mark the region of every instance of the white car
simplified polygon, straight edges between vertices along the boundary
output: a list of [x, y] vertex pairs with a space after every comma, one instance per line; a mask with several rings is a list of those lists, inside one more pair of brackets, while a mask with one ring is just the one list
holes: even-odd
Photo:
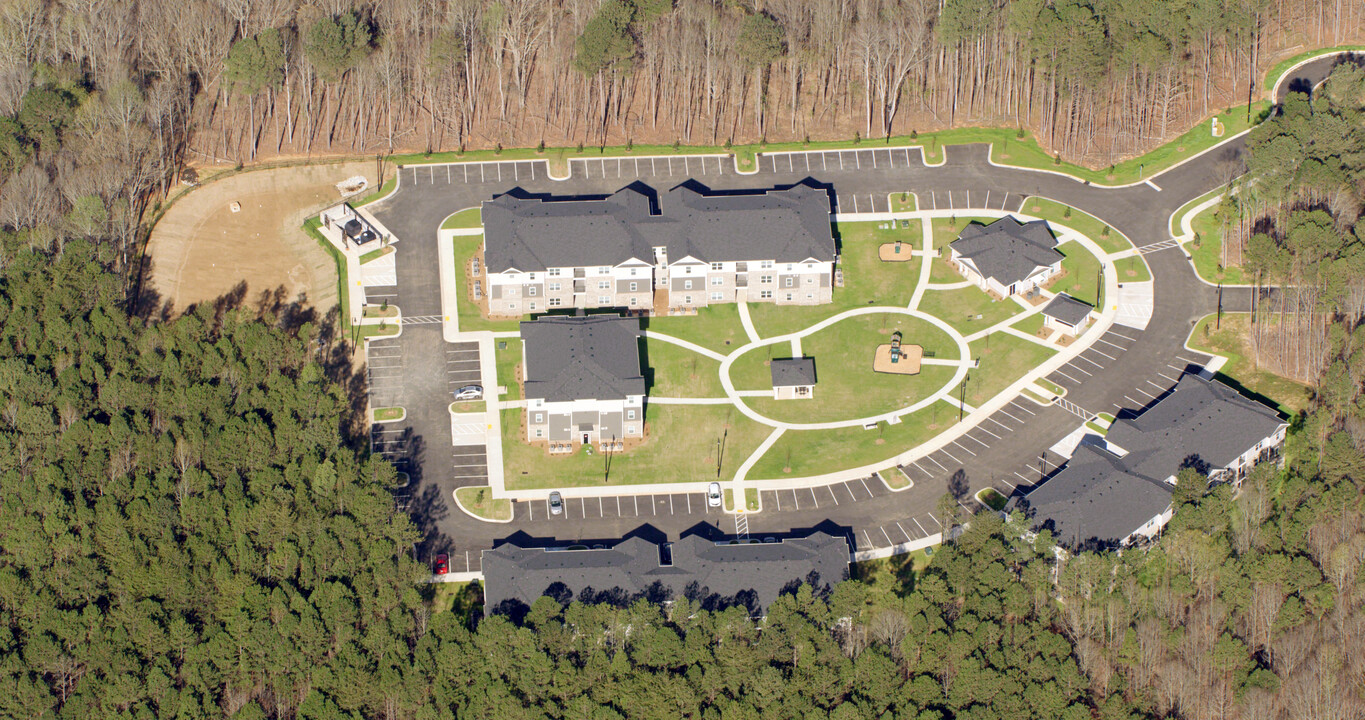
[[720, 482], [711, 482], [708, 488], [707, 495], [707, 502], [709, 507], [719, 507], [722, 503], [722, 494]]
[[476, 385], [470, 385], [459, 388], [455, 393], [455, 400], [477, 400], [482, 398], [483, 394], [483, 387]]
[[549, 508], [552, 515], [560, 515], [563, 511], [563, 503], [561, 494], [557, 491], [550, 492], [549, 501]]

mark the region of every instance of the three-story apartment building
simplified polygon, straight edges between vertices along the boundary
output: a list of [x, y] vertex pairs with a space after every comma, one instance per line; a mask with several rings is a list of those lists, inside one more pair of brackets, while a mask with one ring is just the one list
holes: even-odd
[[487, 270], [490, 315], [517, 316], [570, 308], [618, 308], [638, 313], [742, 301], [808, 305], [831, 302], [836, 251], [829, 216], [827, 191], [805, 184], [748, 194], [707, 195], [684, 183], [662, 194], [655, 209], [650, 196], [631, 186], [602, 199], [553, 200], [513, 191], [483, 203], [484, 242], [483, 263]]

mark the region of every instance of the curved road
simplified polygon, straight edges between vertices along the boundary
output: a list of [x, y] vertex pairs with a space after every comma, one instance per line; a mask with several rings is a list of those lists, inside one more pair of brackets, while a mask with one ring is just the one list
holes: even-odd
[[[397, 286], [381, 289], [407, 318], [442, 315], [435, 231], [446, 216], [518, 186], [532, 193], [602, 195], [638, 181], [661, 191], [691, 178], [715, 190], [770, 187], [811, 178], [830, 187], [838, 212], [887, 211], [887, 192], [915, 191], [923, 208], [982, 208], [1018, 210], [1027, 196], [1050, 198], [1090, 212], [1124, 233], [1140, 248], [1169, 240], [1169, 216], [1187, 201], [1221, 185], [1241, 171], [1244, 136], [1140, 184], [1122, 188], [1097, 187], [1055, 174], [991, 165], [986, 145], [950, 146], [943, 166], [926, 168], [915, 149], [865, 149], [761, 156], [758, 174], [736, 174], [733, 162], [712, 157], [575, 159], [570, 182], [550, 180], [544, 160], [402, 167], [398, 192], [370, 209], [398, 237]], [[470, 349], [447, 344], [437, 323], [405, 325], [400, 338], [370, 343], [372, 391], [408, 409], [407, 421], [378, 426], [375, 445], [411, 476], [405, 504], [425, 534], [421, 556], [449, 552], [452, 571], [479, 570], [478, 552], [508, 539], [521, 543], [612, 542], [631, 532], [673, 538], [702, 524], [732, 533], [734, 519], [707, 508], [700, 493], [567, 499], [565, 513], [551, 518], [541, 502], [518, 502], [512, 524], [476, 521], [455, 507], [450, 495], [457, 486], [485, 484], [478, 447], [452, 452], [447, 379], [472, 363]], [[1079, 426], [1082, 418], [1057, 406], [1041, 407], [1019, 398], [944, 449], [901, 469], [914, 486], [895, 494], [873, 477], [802, 490], [763, 490], [763, 512], [748, 516], [749, 533], [761, 536], [818, 527], [845, 529], [859, 551], [913, 541], [940, 531], [932, 516], [939, 499], [952, 483], [958, 491], [992, 486], [1007, 493], [1036, 482], [1062, 460], [1046, 450]], [[1197, 278], [1181, 250], [1170, 247], [1143, 255], [1154, 276], [1154, 312], [1144, 331], [1116, 325], [1089, 350], [1048, 377], [1068, 390], [1067, 399], [1088, 413], [1137, 411], [1174, 385], [1182, 371], [1197, 369], [1209, 356], [1185, 350], [1184, 343], [1195, 321], [1217, 309], [1218, 291]], [[1299, 67], [1280, 86], [1280, 98], [1291, 88], [1316, 87], [1338, 58], [1333, 55]], [[1224, 310], [1247, 310], [1250, 291], [1234, 287], [1223, 292]]]

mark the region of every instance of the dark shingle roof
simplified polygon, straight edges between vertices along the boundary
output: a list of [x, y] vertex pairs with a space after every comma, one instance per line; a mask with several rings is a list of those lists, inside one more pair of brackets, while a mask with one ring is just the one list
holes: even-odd
[[801, 183], [786, 189], [772, 189], [760, 194], [703, 195], [687, 186], [674, 187], [660, 197], [660, 214], [651, 214], [649, 197], [631, 186], [601, 200], [548, 200], [526, 197], [514, 191], [483, 202], [482, 215], [485, 232], [485, 263], [492, 273], [515, 268], [522, 271], [542, 271], [550, 267], [615, 266], [632, 259], [653, 265], [653, 247], [666, 246], [670, 263], [691, 256], [705, 262], [774, 260], [778, 262], [833, 261], [835, 249], [830, 223], [828, 192]]
[[963, 258], [969, 259], [984, 277], [991, 278], [1006, 286], [1026, 279], [1040, 267], [1047, 267], [1063, 259], [1063, 255], [1056, 250], [1057, 242], [1045, 221], [1022, 223], [1012, 217], [1006, 217], [986, 226], [975, 224], [968, 225], [950, 246]]
[[805, 385], [812, 385], [816, 383], [815, 362], [813, 358], [797, 358], [775, 359], [770, 362], [772, 385], [778, 387]]
[[527, 398], [551, 401], [623, 399], [630, 395], [645, 395], [645, 385], [640, 366], [638, 339], [641, 332], [638, 319], [609, 315], [582, 317], [544, 316], [520, 325], [525, 348], [525, 393]]
[[1108, 544], [1121, 542], [1153, 517], [1164, 512], [1170, 506], [1172, 489], [1163, 482], [1149, 480], [1127, 472], [1119, 457], [1088, 444], [1081, 444], [1063, 469], [1027, 494], [1026, 499], [1035, 527], [1050, 528], [1058, 544], [1075, 547], [1093, 539]]
[[1216, 381], [1206, 380], [1196, 375], [1186, 374], [1179, 381], [1173, 391], [1135, 419], [1121, 419], [1114, 423], [1107, 435], [1107, 441], [1129, 452], [1123, 462], [1130, 471], [1151, 479], [1162, 480], [1176, 474], [1185, 462], [1206, 463], [1213, 469], [1225, 467], [1261, 440], [1273, 434], [1284, 422], [1275, 410], [1239, 394], [1236, 390]]
[[637, 597], [664, 600], [685, 597], [709, 607], [745, 605], [758, 614], [784, 590], [806, 582], [820, 588], [846, 580], [850, 552], [846, 539], [819, 531], [807, 537], [773, 543], [719, 544], [698, 536], [689, 536], [671, 545], [671, 565], [662, 565], [659, 547], [641, 538], [631, 538], [610, 549], [586, 550], [527, 549], [508, 544], [482, 553], [486, 608], [496, 612], [510, 602], [531, 605], [539, 596], [550, 595], [588, 601], [628, 602]]
[[1041, 311], [1044, 315], [1054, 318], [1073, 326], [1080, 325], [1089, 315], [1093, 307], [1064, 293], [1058, 293]]

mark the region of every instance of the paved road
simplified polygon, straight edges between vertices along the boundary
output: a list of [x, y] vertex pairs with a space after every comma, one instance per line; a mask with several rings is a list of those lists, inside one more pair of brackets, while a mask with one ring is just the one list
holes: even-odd
[[[715, 157], [578, 159], [571, 162], [571, 181], [552, 181], [544, 161], [497, 162], [400, 168], [400, 190], [373, 211], [401, 241], [397, 255], [398, 288], [379, 289], [409, 317], [441, 314], [436, 232], [444, 217], [514, 188], [557, 195], [605, 195], [634, 182], [662, 191], [690, 179], [716, 190], [770, 187], [810, 179], [830, 187], [833, 210], [843, 212], [887, 211], [888, 192], [916, 192], [922, 208], [985, 208], [1018, 210], [1027, 196], [1042, 196], [1081, 208], [1116, 227], [1141, 248], [1167, 241], [1169, 216], [1185, 202], [1221, 185], [1241, 171], [1244, 142], [1239, 138], [1145, 183], [1123, 188], [1101, 188], [1065, 176], [990, 165], [987, 145], [951, 146], [942, 167], [925, 167], [917, 150], [878, 148], [762, 155], [756, 174], [738, 174], [731, 160]], [[440, 324], [406, 325], [400, 338], [371, 343], [369, 354], [374, 404], [399, 403], [409, 410], [406, 421], [376, 427], [375, 449], [393, 459], [412, 478], [401, 499], [426, 534], [422, 553], [450, 552], [453, 571], [479, 570], [478, 551], [510, 538], [524, 543], [609, 542], [647, 525], [672, 537], [701, 523], [732, 533], [734, 520], [706, 506], [702, 493], [594, 499], [568, 498], [564, 515], [551, 516], [543, 502], [517, 503], [512, 524], [489, 524], [471, 519], [452, 504], [453, 488], [487, 482], [481, 446], [452, 447], [448, 390], [479, 375], [477, 352], [442, 341]], [[1047, 450], [1080, 425], [1082, 418], [1059, 407], [1041, 407], [1020, 398], [944, 449], [901, 469], [914, 487], [894, 493], [874, 477], [811, 490], [763, 491], [763, 511], [749, 518], [749, 533], [760, 536], [816, 527], [843, 527], [859, 549], [885, 547], [939, 532], [933, 510], [951, 483], [969, 505], [972, 492], [987, 486], [1009, 493], [1037, 482], [1063, 459]], [[1167, 242], [1163, 248], [1144, 255], [1154, 275], [1154, 311], [1145, 329], [1116, 325], [1090, 349], [1049, 376], [1083, 412], [1136, 412], [1155, 401], [1185, 373], [1209, 360], [1183, 346], [1194, 322], [1218, 308], [1218, 290], [1200, 281], [1179, 249]], [[1302, 67], [1284, 87], [1316, 86], [1331, 67], [1330, 59]], [[1222, 296], [1224, 310], [1247, 309], [1251, 292], [1230, 288]]]

